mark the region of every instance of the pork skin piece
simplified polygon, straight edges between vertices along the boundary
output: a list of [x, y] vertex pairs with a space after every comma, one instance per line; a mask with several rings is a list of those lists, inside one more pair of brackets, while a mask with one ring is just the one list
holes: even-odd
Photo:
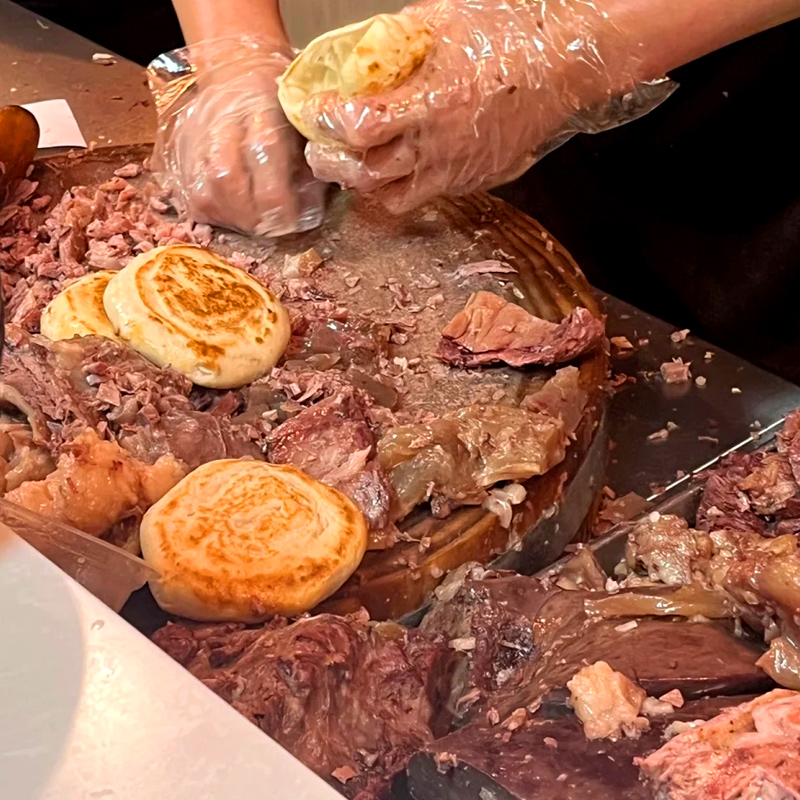
[[186, 472], [185, 467], [168, 454], [151, 466], [135, 460], [114, 442], [101, 440], [92, 429], [87, 429], [72, 442], [64, 447], [55, 469], [42, 480], [26, 482], [6, 494], [6, 499], [31, 510], [71, 525], [91, 535], [101, 536], [115, 525], [130, 517], [139, 517], [182, 479]]
[[521, 307], [490, 292], [481, 291], [472, 295], [464, 308], [445, 326], [437, 352], [438, 357], [455, 366], [466, 368], [501, 362], [517, 368], [532, 364], [543, 365], [563, 364], [582, 355], [598, 345], [604, 336], [604, 324], [584, 308], [576, 308], [559, 324], [535, 317]]
[[580, 385], [578, 368], [568, 367], [558, 371], [541, 389], [524, 399], [519, 407], [502, 405], [472, 405], [425, 423], [398, 426], [388, 431], [378, 442], [378, 457], [392, 484], [394, 495], [392, 519], [401, 519], [420, 503], [431, 497], [434, 516], [446, 516], [453, 507], [483, 503], [488, 488], [501, 481], [523, 482], [536, 475], [544, 474], [563, 460], [570, 436], [578, 426], [587, 398]]

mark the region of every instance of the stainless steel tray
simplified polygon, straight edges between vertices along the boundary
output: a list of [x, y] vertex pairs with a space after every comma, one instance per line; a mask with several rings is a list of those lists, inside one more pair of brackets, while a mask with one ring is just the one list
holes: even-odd
[[[782, 427], [785, 417], [767, 429], [721, 454], [671, 486], [658, 498], [657, 502], [651, 502], [646, 509], [630, 520], [618, 523], [606, 534], [586, 544], [594, 554], [602, 568], [611, 576], [615, 566], [623, 559], [626, 542], [629, 534], [637, 524], [649, 514], [656, 511], [662, 514], [675, 514], [684, 518], [693, 525], [705, 484], [705, 477], [708, 471], [718, 464], [725, 457], [735, 452], [768, 451], [775, 448], [775, 434]], [[557, 574], [573, 555], [567, 553], [549, 567], [539, 571], [536, 577], [549, 577]]]

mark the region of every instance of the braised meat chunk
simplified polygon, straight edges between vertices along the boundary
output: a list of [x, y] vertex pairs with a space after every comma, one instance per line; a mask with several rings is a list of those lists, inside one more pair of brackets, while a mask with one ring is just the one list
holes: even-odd
[[800, 796], [800, 694], [784, 690], [776, 690], [749, 702], [726, 710], [718, 716], [702, 724], [695, 724], [647, 757], [635, 760], [659, 797], [665, 800], [702, 800], [714, 798], [759, 798], [779, 800], [797, 800]]
[[360, 618], [322, 615], [287, 624], [277, 621], [265, 627], [248, 629], [236, 624], [190, 627], [170, 624], [156, 633], [153, 640], [203, 682], [322, 777], [334, 782], [348, 797], [379, 798], [412, 755], [446, 730], [447, 721], [438, 710], [447, 684], [450, 654], [445, 642], [410, 631], [383, 631]]

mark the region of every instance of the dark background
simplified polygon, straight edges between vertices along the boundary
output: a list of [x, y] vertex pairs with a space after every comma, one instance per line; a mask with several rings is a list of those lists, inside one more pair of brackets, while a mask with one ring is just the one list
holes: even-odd
[[[800, 384], [800, 158], [795, 120], [800, 86], [800, 24], [799, 20], [731, 46], [676, 71], [673, 76], [681, 85], [672, 98], [644, 119], [600, 135], [576, 137], [498, 194], [541, 221], [570, 251], [595, 285]], [[180, 30], [169, 2], [154, 0], [114, 4], [92, 0], [28, 0], [21, 4], [143, 65], [160, 52], [182, 45]]]

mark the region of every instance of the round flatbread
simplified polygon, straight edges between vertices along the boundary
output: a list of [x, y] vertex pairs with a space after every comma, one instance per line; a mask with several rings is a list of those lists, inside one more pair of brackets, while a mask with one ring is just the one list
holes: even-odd
[[170, 366], [198, 385], [215, 388], [237, 388], [253, 381], [267, 373], [281, 357], [289, 341], [291, 329], [287, 311], [268, 289], [244, 272], [210, 251], [192, 245], [172, 245], [153, 249], [135, 258], [110, 281], [104, 296], [105, 310], [119, 338], [158, 366]]
[[343, 99], [386, 92], [402, 84], [425, 59], [433, 44], [430, 28], [421, 20], [407, 13], [378, 15], [367, 20], [329, 32], [312, 41], [291, 64], [278, 82], [278, 97], [285, 114], [294, 127], [309, 140], [323, 143], [326, 139], [304, 122], [304, 117], [321, 109], [326, 102], [338, 102]]
[[236, 621], [252, 623], [262, 621], [276, 614], [293, 615], [307, 612], [338, 589], [357, 568], [367, 548], [367, 525], [355, 504], [340, 492], [291, 467], [250, 460], [219, 460], [202, 465], [178, 484], [147, 512], [141, 524], [141, 543], [144, 560], [160, 573], [160, 579], [151, 583], [151, 589], [160, 606], [168, 612], [199, 621]]
[[113, 270], [88, 274], [71, 284], [54, 298], [42, 312], [40, 328], [42, 334], [53, 341], [68, 339], [78, 336], [100, 336], [112, 339], [117, 339], [114, 329], [106, 313], [103, 302], [104, 293], [110, 281], [116, 274]]

